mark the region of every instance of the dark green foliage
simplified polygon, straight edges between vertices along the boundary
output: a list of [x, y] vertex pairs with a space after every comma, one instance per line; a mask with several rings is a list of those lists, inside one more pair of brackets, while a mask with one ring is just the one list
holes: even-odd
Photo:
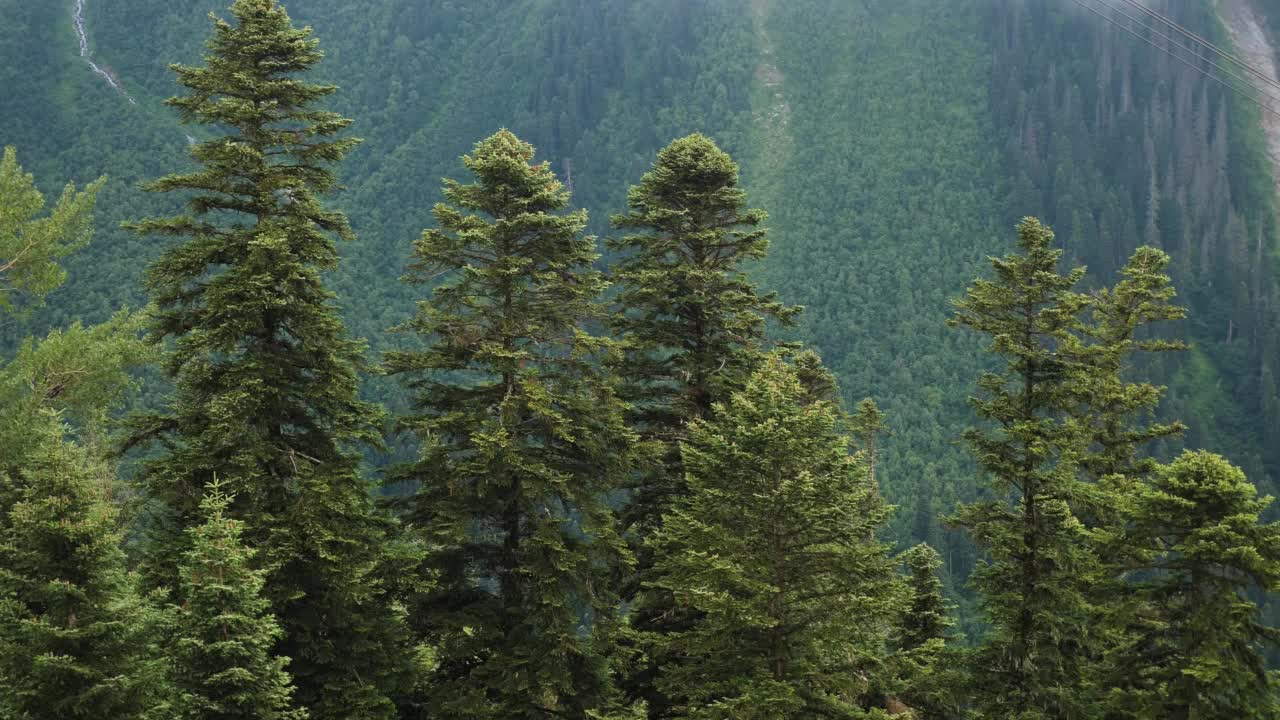
[[[0, 0], [0, 88], [21, 101], [0, 118], [0, 137], [22, 147], [35, 183], [6, 154], [0, 176], [0, 307], [21, 311], [1, 323], [0, 444], [0, 532], [34, 532], [8, 511], [52, 506], [24, 499], [56, 454], [124, 498], [101, 457], [108, 403], [130, 385], [119, 371], [144, 357], [128, 314], [89, 327], [142, 295], [134, 276], [172, 243], [122, 234], [118, 219], [179, 214], [149, 227], [189, 243], [169, 253], [150, 276], [161, 309], [153, 324], [180, 390], [168, 410], [139, 421], [137, 438], [162, 440], [143, 460], [142, 486], [155, 499], [124, 537], [146, 536], [148, 579], [178, 587], [205, 483], [217, 472], [237, 493], [224, 518], [240, 524], [286, 638], [259, 655], [269, 696], [281, 689], [273, 658], [293, 655], [302, 700], [325, 717], [389, 718], [393, 699], [402, 717], [596, 715], [611, 703], [604, 659], [636, 659], [641, 669], [625, 682], [666, 718], [672, 699], [654, 691], [652, 672], [681, 678], [677, 639], [698, 637], [715, 618], [697, 605], [677, 605], [643, 540], [687, 490], [678, 444], [693, 421], [742, 386], [767, 342], [758, 309], [714, 367], [665, 333], [663, 313], [768, 299], [748, 284], [685, 301], [653, 289], [679, 274], [643, 252], [664, 231], [649, 208], [639, 209], [640, 234], [617, 241], [632, 297], [614, 315], [630, 345], [619, 363], [598, 339], [528, 334], [515, 375], [542, 383], [511, 412], [556, 413], [524, 443], [457, 428], [507, 420], [480, 409], [517, 356], [494, 353], [481, 364], [459, 350], [476, 328], [450, 319], [488, 307], [422, 308], [411, 339], [381, 333], [409, 314], [415, 286], [391, 282], [433, 203], [436, 183], [481, 128], [507, 124], [536, 142], [598, 230], [651, 159], [666, 139], [702, 130], [734, 153], [758, 203], [771, 208], [771, 253], [734, 267], [810, 310], [781, 339], [802, 339], [824, 353], [789, 355], [803, 406], [877, 397], [844, 426], [885, 496], [905, 507], [885, 534], [906, 545], [925, 539], [948, 559], [940, 577], [920, 549], [880, 652], [850, 698], [926, 718], [958, 717], [956, 698], [976, 697], [982, 716], [1100, 717], [1094, 696], [1107, 693], [1106, 717], [1274, 717], [1258, 662], [1276, 608], [1260, 611], [1269, 569], [1267, 510], [1224, 460], [1165, 460], [1185, 443], [1223, 451], [1265, 490], [1280, 462], [1280, 329], [1273, 177], [1254, 108], [1189, 68], [1068, 3], [793, 0], [358, 0], [290, 0], [290, 10], [330, 35], [328, 64], [267, 0], [235, 5], [264, 19], [260, 45], [219, 34], [207, 66], [178, 71], [191, 92], [173, 106], [192, 123], [180, 129], [163, 107], [171, 59], [196, 64], [200, 14], [169, 0], [89, 1], [86, 11], [93, 54], [139, 102], [134, 106], [79, 59], [65, 4]], [[989, 490], [952, 440], [970, 414], [958, 389], [985, 367], [977, 336], [943, 330], [946, 302], [977, 272], [1013, 212], [1033, 212], [1055, 225], [1067, 261], [1087, 262], [1107, 289], [1072, 297], [1034, 352], [1016, 348], [1005, 383], [988, 374], [975, 441]], [[358, 446], [375, 439], [381, 413], [356, 400], [360, 347], [347, 341], [325, 284], [338, 291], [349, 325], [379, 348], [405, 347], [412, 394], [376, 378], [367, 394], [411, 411], [425, 455], [404, 467], [406, 536], [373, 512], [356, 468]], [[531, 473], [546, 491], [521, 507], [546, 534], [519, 539], [573, 557], [568, 573], [544, 552], [529, 576], [511, 572], [515, 556], [485, 509], [511, 497], [475, 458], [499, 446], [507, 467], [525, 467], [555, 446], [554, 471]], [[978, 576], [992, 630], [974, 653], [941, 642], [939, 580], [954, 591], [980, 557], [962, 535], [942, 532], [937, 516], [978, 495], [959, 518], [992, 561]], [[368, 142], [342, 166], [355, 224], [368, 242], [345, 246], [341, 268], [331, 239], [351, 236], [344, 218], [319, 205], [349, 144], [342, 116], [314, 111], [318, 99], [359, 120]], [[635, 406], [631, 425], [660, 452], [624, 474], [621, 409], [607, 390], [611, 371]], [[640, 571], [631, 570], [599, 500], [620, 484], [641, 491], [625, 517]], [[1214, 16], [1233, 3], [1156, 1], [1153, 6], [1214, 40], [1226, 40]], [[647, 658], [614, 643], [613, 585], [619, 578], [631, 627], [655, 631]], [[108, 170], [119, 182], [66, 196], [45, 221], [35, 187], [55, 193], [66, 176], [84, 184]], [[95, 193], [101, 242], [66, 260], [71, 283], [39, 303], [63, 278], [61, 254], [83, 244]], [[557, 326], [596, 331], [608, 324], [595, 307], [552, 314]], [[131, 657], [140, 686], [109, 691], [117, 699], [153, 685], [146, 633]], [[522, 582], [551, 600], [539, 615], [503, 606]], [[585, 261], [556, 271], [594, 301], [601, 286]], [[284, 51], [266, 61], [292, 77], [229, 73], [272, 45]], [[973, 598], [953, 591], [966, 635], [982, 633]], [[403, 603], [427, 641], [411, 654], [396, 603]], [[381, 465], [411, 457], [409, 440], [365, 458]], [[266, 88], [285, 103], [258, 115], [249, 98]], [[145, 195], [134, 181], [181, 169], [153, 187], [176, 192]], [[138, 404], [155, 409], [166, 384], [148, 382]], [[528, 616], [557, 628], [553, 643], [522, 624]], [[127, 578], [120, 602], [149, 618]], [[405, 698], [415, 664], [436, 671]], [[1188, 317], [1175, 307], [1168, 274], [1177, 279]], [[191, 132], [196, 166], [178, 164]], [[954, 678], [972, 667], [973, 682], [951, 694]], [[1276, 28], [1277, 0], [1256, 4]], [[518, 696], [535, 700], [515, 712], [501, 703]], [[238, 19], [217, 32], [254, 34]], [[978, 335], [1016, 325], [1010, 314]], [[473, 685], [451, 683], [480, 665]], [[24, 717], [5, 699], [0, 715]]]
[[[1139, 245], [1163, 248], [1172, 258], [1168, 270], [1191, 314], [1171, 331], [1192, 344], [1190, 353], [1146, 360], [1144, 372], [1171, 388], [1159, 419], [1182, 417], [1188, 422], [1187, 446], [1212, 447], [1231, 456], [1263, 487], [1271, 487], [1280, 455], [1280, 405], [1267, 400], [1278, 372], [1276, 344], [1277, 253], [1273, 171], [1252, 102], [1136, 37], [1073, 5], [1039, 0], [1032, 2], [986, 4], [986, 37], [991, 49], [989, 101], [1003, 152], [1003, 180], [1012, 206], [1042, 218], [1056, 229], [1069, 259], [1086, 264], [1097, 278], [1112, 278]], [[1217, 15], [1237, 11], [1238, 5], [1160, 0], [1149, 5], [1200, 36], [1227, 48], [1231, 42]], [[1179, 443], [1173, 437], [1165, 443], [1175, 452]], [[1165, 41], [1148, 33], [1157, 46]]]
[[808, 403], [820, 401], [830, 402], [839, 407], [841, 403], [839, 386], [833, 373], [826, 367], [819, 354], [808, 348], [795, 354], [791, 361], [798, 380], [805, 391], [804, 401]]
[[678, 607], [697, 610], [700, 619], [689, 629], [653, 634], [649, 640], [660, 648], [659, 657], [679, 656], [680, 662], [662, 664], [657, 685], [669, 697], [682, 699], [673, 716], [684, 718], [758, 719], [862, 717], [858, 702], [880, 673], [887, 635], [902, 595], [884, 544], [872, 536], [885, 520], [888, 510], [871, 486], [863, 459], [849, 455], [849, 438], [843, 434], [838, 411], [830, 401], [809, 401], [795, 371], [776, 356], [769, 358], [742, 389], [716, 405], [713, 420], [694, 420], [683, 448], [689, 488], [647, 542], [656, 557], [656, 578], [648, 589], [672, 594]]
[[[660, 152], [652, 167], [628, 193], [628, 212], [612, 218], [615, 228], [635, 233], [608, 242], [621, 256], [612, 269], [619, 287], [612, 327], [623, 343], [624, 353], [612, 369], [624, 380], [623, 395], [631, 404], [630, 422], [646, 440], [654, 442], [661, 458], [637, 473], [629, 502], [623, 513], [623, 525], [637, 549], [637, 574], [623, 585], [623, 598], [633, 601], [642, 583], [653, 581], [653, 557], [639, 542], [659, 527], [663, 515], [684, 493], [685, 474], [678, 445], [692, 420], [709, 418], [712, 406], [740, 388], [759, 360], [768, 319], [789, 323], [800, 309], [783, 306], [773, 294], [761, 294], [745, 273], [746, 264], [764, 257], [768, 246], [762, 210], [748, 208], [736, 163], [709, 138], [697, 134], [675, 140]], [[644, 601], [631, 606], [632, 625], [644, 632], [687, 622], [659, 592], [649, 592]], [[629, 694], [648, 699], [651, 717], [664, 717], [669, 702], [652, 686], [656, 660], [649, 660], [627, 682]], [[815, 375], [810, 380], [820, 383], [825, 379]]]
[[938, 577], [942, 562], [936, 551], [926, 544], [920, 544], [904, 552], [900, 558], [907, 570], [907, 579], [910, 592], [910, 602], [902, 617], [895, 639], [896, 648], [906, 651], [918, 650], [945, 638], [953, 622], [948, 616], [949, 610], [942, 593], [942, 584]]
[[1005, 365], [978, 378], [982, 395], [971, 400], [983, 423], [964, 434], [992, 487], [994, 498], [962, 506], [952, 521], [966, 530], [991, 559], [975, 571], [973, 584], [982, 594], [981, 604], [991, 626], [974, 660], [974, 702], [985, 718], [1086, 717], [1089, 705], [1083, 686], [1090, 648], [1089, 591], [1096, 564], [1083, 526], [1071, 508], [1081, 486], [1076, 474], [1085, 436], [1079, 425], [1066, 417], [1087, 378], [1082, 359], [1070, 351], [1089, 298], [1073, 290], [1085, 275], [1082, 267], [1061, 275], [1056, 268], [1063, 252], [1052, 248], [1053, 233], [1032, 217], [1018, 224], [1019, 252], [992, 261], [994, 279], [976, 281], [964, 299], [957, 301], [952, 325], [970, 329], [990, 338], [990, 349]]
[[668, 467], [646, 480], [626, 512], [627, 525], [643, 533], [655, 528], [670, 502], [682, 494], [683, 476], [676, 447], [689, 421], [709, 418], [712, 406], [740, 387], [758, 360], [767, 320], [789, 321], [800, 309], [783, 306], [773, 294], [760, 294], [745, 273], [745, 264], [764, 257], [768, 246], [762, 210], [747, 208], [745, 191], [739, 186], [738, 165], [709, 138], [696, 134], [674, 141], [660, 152], [652, 167], [628, 193], [628, 212], [613, 218], [614, 227], [636, 233], [609, 241], [609, 246], [623, 255], [612, 271], [619, 287], [613, 326], [625, 345], [624, 359], [615, 369], [626, 381], [625, 395], [632, 404], [632, 423], [646, 436], [666, 445]]
[[947, 647], [954, 621], [950, 617], [953, 607], [944, 599], [942, 582], [937, 575], [943, 563], [937, 552], [926, 544], [919, 544], [901, 554], [898, 559], [905, 565], [909, 599], [901, 609], [891, 640], [895, 653], [891, 661], [901, 669], [901, 688], [897, 693], [903, 702], [922, 718], [950, 718], [959, 715], [953, 686], [963, 671], [958, 665], [960, 658], [955, 648]]
[[850, 429], [860, 445], [867, 458], [871, 480], [878, 487], [876, 480], [876, 472], [879, 456], [877, 445], [878, 436], [888, 433], [888, 427], [885, 423], [883, 413], [872, 398], [864, 398], [859, 403], [850, 420]]
[[262, 593], [266, 573], [251, 566], [254, 553], [242, 540], [244, 524], [225, 515], [232, 502], [217, 483], [211, 484], [200, 506], [206, 522], [187, 530], [192, 542], [179, 569], [181, 606], [178, 611], [177, 631], [168, 651], [173, 695], [170, 706], [173, 717], [185, 720], [303, 720], [307, 713], [290, 709], [293, 690], [287, 670], [288, 659], [273, 655], [273, 648], [282, 633]]
[[[786, 300], [808, 306], [796, 336], [818, 348], [841, 381], [849, 408], [869, 394], [888, 412], [897, 440], [883, 448], [877, 477], [888, 500], [902, 505], [890, 533], [904, 544], [926, 539], [949, 559], [948, 587], [967, 574], [975, 556], [959, 534], [944, 533], [933, 517], [974, 494], [976, 474], [954, 438], [969, 416], [959, 388], [982, 367], [977, 342], [940, 328], [948, 302], [999, 248], [1000, 227], [1031, 211], [1054, 224], [1069, 256], [1087, 262], [1101, 281], [1109, 283], [1135, 245], [1159, 240], [1193, 316], [1172, 331], [1196, 346], [1184, 357], [1144, 361], [1147, 376], [1171, 387], [1162, 416], [1188, 420], [1187, 443], [1225, 451], [1265, 488], [1271, 482], [1262, 458], [1280, 446], [1277, 393], [1275, 296], [1268, 160], [1257, 141], [1256, 116], [1214, 82], [1069, 3], [902, 0], [891, 4], [810, 0], [688, 3], [681, 0], [361, 0], [292, 0], [289, 11], [319, 31], [332, 58], [310, 76], [344, 86], [333, 107], [358, 120], [366, 143], [343, 164], [349, 211], [363, 241], [343, 247], [343, 266], [327, 278], [340, 295], [349, 329], [382, 350], [384, 329], [411, 313], [412, 292], [396, 281], [411, 237], [427, 222], [441, 175], [450, 174], [480, 128], [507, 125], [534, 143], [572, 185], [574, 202], [591, 210], [597, 232], [666, 140], [705, 131], [735, 156], [757, 205], [770, 208], [771, 256], [751, 271]], [[116, 180], [103, 189], [96, 244], [68, 261], [74, 281], [34, 315], [34, 333], [79, 318], [98, 321], [121, 303], [139, 304], [138, 273], [164, 244], [119, 233], [118, 219], [167, 212], [166, 199], [137, 192], [135, 180], [175, 168], [186, 150], [185, 132], [206, 140], [202, 128], [180, 128], [160, 102], [173, 82], [165, 63], [199, 59], [204, 6], [149, 0], [86, 3], [89, 37], [98, 61], [114, 72], [140, 104], [131, 106], [78, 58], [67, 5], [3, 0], [1, 84], [24, 103], [0, 119], [0, 135], [19, 146], [47, 195], [70, 176], [83, 183], [108, 170]], [[1207, 37], [1220, 38], [1207, 2], [1156, 4]], [[391, 383], [374, 382], [369, 394], [398, 405]]]
[[183, 239], [150, 268], [147, 283], [156, 303], [153, 337], [174, 342], [164, 367], [178, 388], [168, 412], [136, 418], [134, 442], [159, 439], [165, 449], [143, 466], [142, 478], [151, 498], [168, 512], [153, 529], [149, 570], [153, 582], [173, 582], [179, 554], [188, 546], [181, 529], [198, 523], [198, 506], [204, 488], [216, 472], [236, 498], [227, 515], [246, 522], [246, 537], [272, 562], [265, 591], [286, 632], [277, 653], [291, 658], [300, 701], [316, 719], [393, 716], [392, 698], [405, 689], [410, 670], [401, 621], [389, 605], [380, 574], [388, 561], [387, 523], [375, 514], [351, 444], [376, 440], [377, 407], [357, 399], [361, 345], [347, 338], [321, 274], [338, 263], [333, 238], [352, 236], [344, 215], [321, 205], [319, 196], [337, 187], [331, 166], [357, 142], [336, 136], [350, 121], [315, 106], [335, 89], [297, 78], [322, 58], [308, 29], [296, 30], [275, 0], [237, 0], [231, 7], [233, 22], [216, 19], [204, 67], [173, 67], [187, 93], [169, 101], [187, 122], [207, 127], [210, 137], [192, 148], [197, 169], [153, 181], [150, 191], [183, 193], [189, 212], [135, 224], [138, 231]]
[[[127, 574], [117, 513], [112, 501], [111, 467], [98, 455], [101, 424], [108, 411], [130, 384], [126, 372], [149, 355], [137, 336], [137, 320], [122, 311], [109, 322], [85, 330], [79, 323], [40, 340], [27, 339], [13, 358], [0, 362], [0, 715], [27, 720], [147, 717], [162, 693], [157, 644], [159, 617], [142, 602], [134, 575]], [[0, 312], [15, 310], [14, 293], [37, 302], [66, 276], [57, 259], [88, 242], [89, 214], [100, 182], [78, 195], [70, 185], [48, 218], [33, 219], [44, 202], [8, 148], [0, 164], [0, 247], [6, 269], [0, 272]], [[76, 433], [66, 420], [77, 422], [80, 442], [72, 441]]]
[[1256, 590], [1280, 588], [1280, 525], [1259, 520], [1272, 498], [1261, 498], [1242, 472], [1222, 458], [1207, 452], [1186, 452], [1171, 464], [1158, 468], [1136, 503], [1126, 540], [1145, 554], [1145, 571], [1135, 579], [1134, 589], [1143, 605], [1136, 620], [1138, 633], [1124, 650], [1123, 673], [1111, 679], [1122, 690], [1114, 697], [1118, 717], [1179, 720], [1195, 718], [1275, 718], [1280, 712], [1261, 651], [1280, 638], [1275, 628], [1262, 624], [1258, 605], [1248, 594]]
[[64, 439], [62, 426], [53, 411], [44, 411], [29, 430], [36, 442], [16, 475], [0, 472], [0, 496], [5, 504], [0, 522], [0, 714], [20, 720], [53, 720], [142, 719], [158, 701], [162, 690], [156, 616], [142, 601], [135, 577], [126, 572], [116, 512], [108, 494], [110, 488], [106, 467]]
[[1099, 290], [1091, 300], [1089, 325], [1086, 329], [1089, 376], [1082, 385], [1080, 419], [1091, 426], [1090, 451], [1081, 460], [1082, 467], [1094, 480], [1117, 475], [1136, 481], [1155, 466], [1154, 460], [1142, 454], [1151, 443], [1180, 434], [1186, 428], [1180, 421], [1136, 425], [1155, 413], [1165, 389], [1146, 382], [1132, 382], [1128, 376], [1134, 371], [1134, 354], [1185, 350], [1185, 344], [1153, 335], [1149, 327], [1153, 323], [1181, 320], [1187, 315], [1185, 309], [1170, 303], [1176, 294], [1164, 270], [1170, 261], [1167, 254], [1154, 248], [1140, 247], [1121, 270], [1121, 280], [1112, 288]]
[[415, 244], [409, 279], [418, 284], [442, 280], [405, 329], [416, 333], [430, 345], [424, 350], [389, 353], [388, 371], [406, 376], [415, 412], [405, 423], [422, 442], [420, 460], [398, 469], [393, 478], [412, 482], [414, 493], [400, 501], [405, 521], [431, 548], [426, 565], [437, 584], [414, 608], [414, 621], [438, 652], [438, 666], [425, 692], [430, 718], [585, 718], [611, 695], [605, 659], [616, 601], [608, 580], [628, 559], [604, 501], [629, 472], [635, 437], [624, 425], [623, 407], [599, 364], [612, 342], [588, 334], [584, 326], [604, 317], [599, 298], [607, 283], [591, 264], [597, 259], [593, 237], [582, 236], [586, 211], [562, 213], [569, 196], [546, 163], [534, 163], [534, 148], [505, 129], [482, 141], [462, 161], [475, 180], [470, 185], [446, 180], [446, 202], [434, 208], [439, 229], [427, 230]]

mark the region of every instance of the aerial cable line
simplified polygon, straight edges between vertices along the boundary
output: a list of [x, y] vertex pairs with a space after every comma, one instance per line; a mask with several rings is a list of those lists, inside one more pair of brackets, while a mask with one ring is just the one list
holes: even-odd
[[1147, 7], [1137, 0], [1121, 0], [1126, 4], [1136, 8], [1161, 23], [1172, 28], [1222, 57], [1231, 63], [1237, 65], [1267, 84], [1280, 90], [1280, 83], [1272, 79], [1262, 72], [1230, 52], [1225, 50], [1175, 22], [1166, 15]]
[[[1099, 4], [1107, 8], [1113, 12], [1135, 23], [1178, 48], [1191, 52], [1196, 59], [1203, 61], [1220, 70], [1229, 77], [1253, 89], [1259, 94], [1280, 104], [1280, 96], [1273, 95], [1262, 88], [1257, 87], [1249, 78], [1237, 74], [1229, 68], [1225, 67], [1211, 58], [1203, 56], [1194, 48], [1184, 45], [1169, 35], [1162, 32], [1157, 28], [1146, 24], [1142, 20], [1108, 4], [1105, 0], [1098, 0]], [[1169, 55], [1177, 57], [1171, 51]]]
[[[1082, 0], [1072, 0], [1079, 6], [1102, 19], [1109, 24], [1139, 39], [1212, 80], [1237, 93], [1242, 97], [1254, 103], [1261, 109], [1280, 118], [1280, 111], [1274, 109], [1267, 104], [1243, 91], [1234, 84], [1222, 79], [1146, 37], [1096, 9]], [[1267, 97], [1275, 99], [1272, 95]], [[1231, 76], [1243, 80], [1237, 76]], [[1250, 83], [1251, 87], [1257, 88]]]

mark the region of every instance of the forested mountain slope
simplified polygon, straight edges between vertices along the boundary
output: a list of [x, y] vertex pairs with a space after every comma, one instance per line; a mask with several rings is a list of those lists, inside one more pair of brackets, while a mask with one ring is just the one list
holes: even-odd
[[[1005, 252], [1017, 219], [1035, 213], [1054, 226], [1069, 254], [1107, 283], [1134, 246], [1150, 241], [1174, 255], [1175, 281], [1192, 317], [1181, 329], [1194, 351], [1164, 360], [1156, 375], [1171, 385], [1168, 408], [1192, 427], [1186, 442], [1225, 452], [1266, 489], [1280, 473], [1280, 328], [1273, 184], [1254, 108], [1187, 67], [1063, 0], [706, 0], [293, 0], [287, 7], [297, 22], [313, 25], [328, 55], [319, 74], [342, 87], [333, 102], [366, 141], [343, 167], [346, 191], [335, 201], [349, 212], [360, 240], [343, 247], [344, 265], [334, 280], [351, 328], [378, 350], [403, 341], [384, 332], [408, 317], [415, 297], [399, 278], [412, 240], [429, 224], [441, 176], [456, 172], [458, 156], [504, 125], [539, 147], [602, 234], [658, 148], [680, 134], [704, 131], [741, 162], [752, 204], [770, 211], [773, 249], [756, 275], [787, 302], [808, 307], [793, 335], [815, 345], [838, 375], [847, 400], [877, 397], [892, 428], [879, 475], [886, 494], [899, 508], [892, 525], [899, 540], [927, 540], [941, 550], [952, 574], [965, 575], [972, 555], [936, 518], [974, 493], [976, 471], [955, 438], [971, 416], [963, 397], [983, 363], [979, 340], [944, 328], [950, 303], [984, 267], [984, 257]], [[118, 305], [140, 303], [139, 272], [161, 247], [117, 229], [120, 221], [154, 213], [164, 201], [139, 193], [134, 184], [182, 164], [187, 133], [160, 101], [175, 91], [167, 63], [197, 61], [209, 11], [222, 11], [223, 0], [89, 0], [83, 5], [90, 48], [138, 103], [132, 105], [80, 60], [70, 2], [0, 2], [0, 89], [8, 99], [0, 116], [0, 144], [12, 144], [41, 183], [112, 176], [99, 202], [97, 241], [69, 263], [73, 278], [17, 336], [74, 318], [100, 319]], [[1227, 38], [1208, 2], [1163, 3], [1186, 26], [1221, 41]], [[1266, 5], [1267, 20], [1280, 28], [1280, 9]]]

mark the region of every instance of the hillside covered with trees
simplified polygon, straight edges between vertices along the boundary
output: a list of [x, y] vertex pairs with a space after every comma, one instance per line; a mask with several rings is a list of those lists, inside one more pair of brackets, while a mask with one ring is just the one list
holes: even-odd
[[[1273, 671], [1280, 532], [1269, 496], [1280, 478], [1280, 313], [1274, 176], [1257, 105], [1196, 67], [1070, 3], [1030, 0], [935, 2], [532, 0], [337, 2], [98, 0], [46, 4], [0, 1], [0, 86], [20, 100], [0, 124], [0, 552], [0, 716], [34, 718], [1187, 718], [1280, 716]], [[1153, 4], [1198, 35], [1229, 44], [1217, 4]], [[1280, 24], [1280, 11], [1258, 2], [1251, 11]]]

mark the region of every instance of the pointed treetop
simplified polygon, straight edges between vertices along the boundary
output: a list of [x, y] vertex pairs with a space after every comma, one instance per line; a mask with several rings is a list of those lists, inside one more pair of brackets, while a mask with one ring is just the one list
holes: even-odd
[[449, 200], [466, 209], [481, 211], [493, 216], [499, 213], [536, 213], [563, 209], [569, 203], [569, 195], [546, 161], [534, 164], [535, 148], [506, 129], [502, 129], [476, 144], [473, 151], [462, 158], [463, 165], [476, 177], [476, 183], [466, 185], [450, 179], [445, 179], [445, 194]]
[[851, 426], [859, 438], [864, 439], [873, 438], [878, 435], [890, 433], [884, 421], [884, 415], [873, 398], [867, 397], [860, 401], [851, 420]]
[[739, 185], [739, 166], [715, 142], [703, 135], [696, 133], [673, 141], [660, 151], [652, 167], [628, 193], [628, 203], [632, 211], [629, 215], [614, 216], [614, 225], [620, 228], [650, 226], [653, 219], [647, 214], [656, 212], [696, 220], [699, 213], [709, 212], [720, 217], [703, 218], [702, 223], [719, 220], [748, 225], [758, 225], [768, 217], [764, 210], [752, 209], [737, 214], [733, 211], [742, 211], [746, 202], [746, 193]]

